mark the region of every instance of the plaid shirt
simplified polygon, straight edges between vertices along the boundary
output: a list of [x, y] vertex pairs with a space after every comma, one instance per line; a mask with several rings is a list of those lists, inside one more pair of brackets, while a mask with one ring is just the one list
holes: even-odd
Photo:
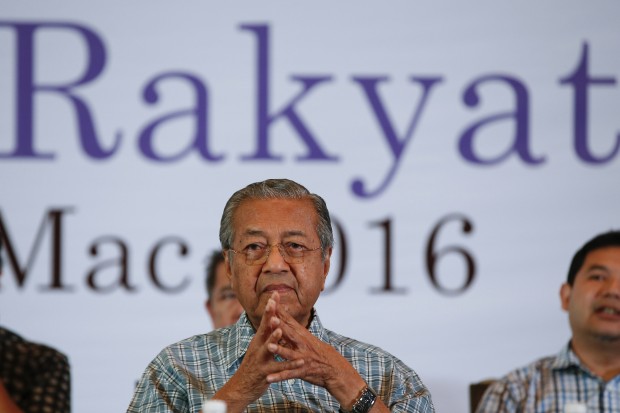
[[588, 413], [620, 413], [620, 374], [606, 382], [589, 371], [580, 361], [568, 344], [557, 356], [543, 358], [534, 362], [523, 368], [515, 370], [490, 386], [485, 393], [477, 409], [476, 413], [507, 413], [511, 412], [546, 413], [564, 413], [565, 405], [575, 403], [586, 404]]
[[70, 368], [68, 359], [65, 355], [54, 349], [47, 346], [26, 341], [18, 335], [4, 328], [0, 328], [0, 378], [14, 403], [25, 413], [37, 412], [64, 413], [70, 412]]
[[[212, 397], [237, 371], [255, 332], [244, 313], [235, 325], [192, 337], [165, 348], [147, 367], [137, 387], [127, 413], [199, 413], [203, 400]], [[395, 412], [434, 413], [430, 394], [416, 373], [395, 357], [378, 348], [337, 334], [324, 328], [315, 313], [309, 329], [315, 337], [331, 345], [341, 353], [377, 393], [380, 399]], [[246, 407], [248, 412], [315, 412], [338, 411], [340, 405], [325, 389], [299, 379], [293, 379], [277, 383], [272, 383], [262, 396]]]

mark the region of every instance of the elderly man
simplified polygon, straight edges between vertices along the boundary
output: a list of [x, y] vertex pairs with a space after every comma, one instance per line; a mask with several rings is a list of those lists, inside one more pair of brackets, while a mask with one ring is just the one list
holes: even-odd
[[227, 271], [233, 288], [245, 311], [235, 325], [193, 337], [167, 347], [148, 366], [136, 390], [128, 412], [198, 412], [204, 399], [218, 399], [226, 402], [229, 412], [322, 412], [326, 411], [365, 412], [434, 412], [430, 394], [415, 372], [393, 356], [378, 348], [337, 334], [323, 327], [314, 308], [329, 270], [333, 239], [329, 213], [322, 198], [293, 181], [280, 179], [254, 183], [235, 193], [226, 204], [221, 221], [220, 239], [226, 258]]
[[211, 255], [208, 262], [206, 272], [206, 281], [207, 299], [205, 302], [205, 307], [211, 319], [215, 329], [225, 327], [235, 323], [239, 318], [243, 311], [243, 309], [230, 285], [230, 281], [227, 275], [226, 267], [224, 257], [221, 251], [214, 251]]
[[566, 283], [561, 286], [560, 295], [562, 308], [567, 311], [572, 332], [572, 338], [566, 347], [557, 355], [540, 359], [510, 373], [487, 389], [483, 398], [477, 409], [478, 413], [530, 412], [543, 413], [616, 413], [620, 412], [620, 232], [614, 231], [598, 235], [584, 245], [574, 256], [570, 266]]

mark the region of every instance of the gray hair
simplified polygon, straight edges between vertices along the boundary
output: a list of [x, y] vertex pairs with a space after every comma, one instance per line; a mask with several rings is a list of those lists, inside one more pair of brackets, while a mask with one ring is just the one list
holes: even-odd
[[321, 244], [323, 260], [327, 257], [328, 250], [332, 247], [334, 242], [330, 216], [325, 201], [319, 195], [311, 193], [303, 186], [291, 180], [285, 179], [269, 179], [264, 181], [253, 183], [239, 190], [232, 195], [226, 204], [221, 218], [219, 236], [221, 244], [223, 250], [229, 250], [232, 246], [234, 237], [233, 224], [234, 213], [243, 201], [255, 199], [307, 199], [312, 202], [317, 214], [318, 222], [316, 230]]

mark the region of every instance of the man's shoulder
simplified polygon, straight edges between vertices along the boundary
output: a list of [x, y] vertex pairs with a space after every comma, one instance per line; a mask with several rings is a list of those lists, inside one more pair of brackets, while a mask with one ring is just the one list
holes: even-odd
[[36, 360], [55, 361], [62, 363], [68, 363], [68, 357], [62, 352], [57, 349], [45, 344], [34, 342], [26, 339], [14, 332], [0, 326], [0, 340], [4, 348], [3, 353], [20, 354], [24, 357]]
[[171, 352], [175, 353], [182, 352], [189, 350], [211, 348], [220, 346], [226, 343], [230, 334], [230, 328], [227, 327], [203, 333], [197, 334], [178, 341], [167, 346], [162, 350], [165, 352]]
[[162, 349], [156, 358], [161, 361], [170, 359], [199, 360], [209, 359], [213, 360], [222, 357], [233, 349], [237, 344], [238, 338], [235, 337], [234, 325], [203, 333], [194, 335], [168, 345]]
[[338, 346], [358, 348], [361, 350], [369, 349], [370, 350], [378, 349], [379, 351], [384, 352], [380, 348], [376, 346], [341, 334], [329, 329], [325, 328], [324, 330], [327, 337], [332, 345]]
[[387, 351], [378, 346], [349, 337], [340, 334], [328, 329], [324, 329], [330, 344], [346, 357], [349, 355], [352, 356], [358, 356], [362, 355], [368, 358], [372, 358], [386, 360], [400, 361], [399, 359]]
[[375, 389], [383, 388], [391, 393], [382, 395], [388, 400], [396, 394], [407, 395], [417, 398], [428, 398], [428, 404], [432, 405], [428, 391], [417, 373], [398, 357], [376, 345], [371, 344], [325, 329], [325, 332], [331, 346], [335, 348], [344, 358], [348, 360], [369, 385]]
[[494, 382], [494, 384], [490, 387], [497, 389], [506, 389], [512, 387], [516, 387], [527, 388], [533, 383], [544, 379], [557, 366], [558, 360], [558, 355], [548, 355], [534, 360], [527, 364], [512, 370]]
[[53, 372], [56, 376], [65, 380], [69, 380], [70, 370], [70, 365], [68, 356], [64, 353], [54, 348], [44, 344], [30, 341], [15, 333], [5, 328], [0, 328], [0, 347], [3, 349], [0, 352], [0, 377], [12, 376], [13, 377], [21, 377], [25, 374], [31, 375], [36, 374], [46, 374], [46, 372]]

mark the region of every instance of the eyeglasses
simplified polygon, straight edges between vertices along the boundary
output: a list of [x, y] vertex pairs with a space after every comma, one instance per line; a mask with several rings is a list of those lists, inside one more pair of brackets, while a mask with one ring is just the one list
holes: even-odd
[[309, 249], [301, 244], [291, 242], [283, 244], [266, 245], [257, 243], [253, 243], [244, 248], [242, 251], [237, 251], [233, 249], [229, 249], [232, 253], [245, 255], [245, 263], [248, 265], [261, 265], [266, 262], [273, 247], [277, 247], [285, 262], [289, 264], [299, 264], [303, 262], [306, 254], [307, 253], [323, 249], [319, 247], [313, 249]]

